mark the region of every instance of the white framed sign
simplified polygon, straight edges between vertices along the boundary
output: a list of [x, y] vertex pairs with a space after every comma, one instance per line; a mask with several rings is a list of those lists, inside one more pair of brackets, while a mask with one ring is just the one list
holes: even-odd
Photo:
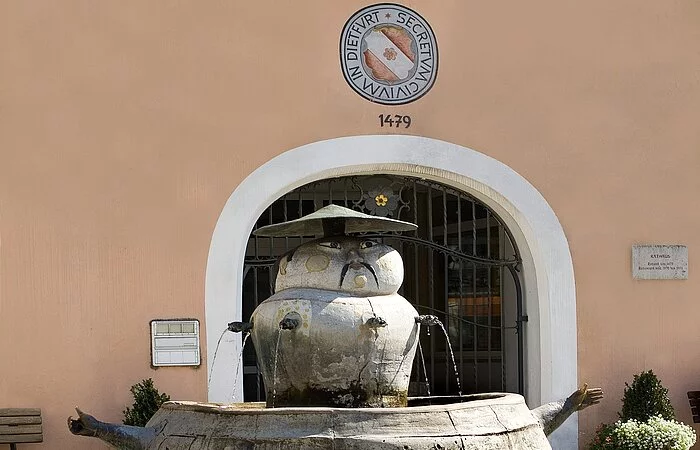
[[155, 320], [151, 321], [151, 344], [152, 366], [156, 367], [165, 366], [200, 366], [199, 321], [192, 319], [173, 319], [171, 320]]

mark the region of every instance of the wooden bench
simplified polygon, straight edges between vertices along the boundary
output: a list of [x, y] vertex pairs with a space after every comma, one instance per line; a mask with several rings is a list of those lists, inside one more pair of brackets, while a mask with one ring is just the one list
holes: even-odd
[[693, 417], [693, 423], [700, 423], [700, 391], [688, 391], [687, 394], [691, 408], [691, 412]]
[[38, 408], [0, 408], [0, 444], [9, 444], [11, 450], [16, 450], [16, 443], [39, 443], [43, 441], [41, 410]]

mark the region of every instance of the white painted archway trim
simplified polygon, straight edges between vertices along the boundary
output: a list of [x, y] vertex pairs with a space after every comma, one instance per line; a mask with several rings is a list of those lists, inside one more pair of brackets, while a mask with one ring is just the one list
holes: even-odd
[[[240, 351], [240, 336], [226, 333], [222, 339], [215, 362], [213, 356], [221, 333], [230, 321], [241, 320], [242, 273], [248, 237], [257, 219], [272, 202], [295, 188], [319, 179], [365, 173], [385, 173], [409, 175], [435, 180], [472, 194], [493, 209], [512, 232], [523, 259], [525, 312], [529, 317], [526, 330], [525, 380], [526, 396], [531, 407], [566, 397], [577, 385], [576, 303], [573, 267], [566, 237], [556, 215], [543, 197], [528, 181], [504, 164], [479, 152], [451, 143], [423, 137], [391, 135], [336, 138], [305, 145], [279, 155], [254, 171], [233, 192], [223, 209], [213, 234], [207, 265], [205, 287], [205, 315], [207, 335], [208, 397], [211, 402], [228, 402], [242, 399], [242, 382], [235, 382], [234, 373]], [[574, 416], [552, 437], [554, 448], [577, 448], [577, 422]], [[242, 379], [242, 367], [237, 378]]]

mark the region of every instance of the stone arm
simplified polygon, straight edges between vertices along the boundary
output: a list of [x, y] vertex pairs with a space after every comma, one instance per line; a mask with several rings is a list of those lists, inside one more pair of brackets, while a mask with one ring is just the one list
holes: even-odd
[[565, 400], [546, 404], [534, 409], [532, 412], [538, 419], [546, 435], [550, 435], [554, 431], [571, 415], [575, 412], [582, 410], [591, 405], [598, 404], [603, 397], [603, 391], [599, 388], [588, 389], [586, 383], [584, 386], [574, 392]]
[[122, 450], [145, 450], [161, 430], [154, 428], [112, 424], [99, 421], [94, 417], [88, 414], [83, 413], [80, 409], [76, 408], [79, 417], [75, 419], [68, 417], [68, 426], [70, 431], [75, 435], [92, 437], [96, 437], [107, 443], [114, 448]]

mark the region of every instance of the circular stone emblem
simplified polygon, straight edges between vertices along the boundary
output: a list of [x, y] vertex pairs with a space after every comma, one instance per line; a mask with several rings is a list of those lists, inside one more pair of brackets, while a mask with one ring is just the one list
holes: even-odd
[[370, 101], [388, 105], [398, 105], [408, 103], [422, 97], [433, 85], [437, 74], [438, 56], [436, 41], [433, 31], [425, 20], [415, 12], [403, 6], [394, 4], [378, 4], [364, 8], [357, 12], [348, 20], [343, 29], [340, 44], [342, 69], [345, 79], [356, 92]]

